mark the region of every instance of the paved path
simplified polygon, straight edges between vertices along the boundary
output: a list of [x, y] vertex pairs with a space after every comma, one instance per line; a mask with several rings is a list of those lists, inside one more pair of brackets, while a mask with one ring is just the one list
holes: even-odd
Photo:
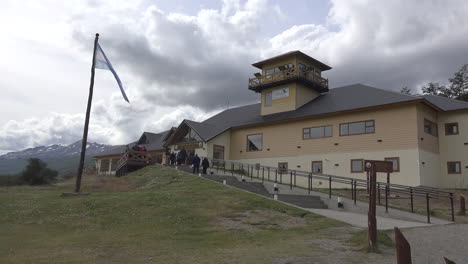
[[443, 258], [444, 256], [459, 264], [468, 263], [468, 224], [451, 224], [449, 225], [439, 225], [428, 227], [424, 227], [405, 229], [401, 230], [404, 235], [410, 244], [412, 253], [413, 264], [435, 264], [444, 263]]
[[[342, 212], [334, 210], [326, 209], [305, 209], [312, 212], [326, 217], [331, 218], [344, 222], [348, 223], [354, 226], [363, 228], [367, 228], [368, 222], [367, 215], [363, 214], [359, 214], [350, 212]], [[417, 227], [428, 226], [432, 226], [432, 224], [423, 223], [419, 222], [409, 221], [377, 216], [377, 228], [380, 230], [390, 230], [396, 227], [402, 228]]]

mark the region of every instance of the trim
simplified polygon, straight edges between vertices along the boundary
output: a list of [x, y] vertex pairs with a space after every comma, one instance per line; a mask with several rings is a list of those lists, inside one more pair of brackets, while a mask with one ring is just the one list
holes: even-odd
[[[250, 134], [246, 135], [246, 152], [254, 152], [263, 151], [263, 137], [263, 133], [258, 133], [254, 134]], [[261, 139], [261, 143], [262, 145], [260, 150], [249, 150], [249, 142], [248, 138], [249, 136], [253, 136], [255, 135], [260, 135], [262, 136]]]
[[387, 157], [383, 159], [385, 160], [383, 161], [388, 161], [397, 160], [397, 165], [398, 165], [396, 170], [392, 171], [395, 172], [400, 172], [400, 158], [398, 157]]
[[[360, 173], [364, 172], [364, 159], [351, 159], [350, 162], [350, 172], [353, 173]], [[352, 165], [353, 161], [361, 161], [362, 167], [361, 165], [362, 170], [360, 171], [353, 171], [353, 167]]]
[[[359, 135], [368, 134], [372, 134], [376, 133], [375, 130], [376, 125], [375, 124], [375, 120], [365, 120], [363, 121], [359, 121], [344, 123], [340, 123], [339, 126], [339, 136], [350, 136]], [[366, 122], [368, 122], [371, 121], [373, 122], [373, 126], [374, 130], [373, 132], [366, 133], [365, 131], [364, 133], [350, 134], [342, 135], [341, 132], [341, 125], [347, 124], [349, 129], [349, 125], [351, 124], [358, 123], [364, 123], [364, 131], [366, 130], [367, 126], [366, 127]], [[348, 128], [348, 132], [349, 134], [349, 130]]]
[[[447, 164], [447, 173], [450, 174], [461, 174], [462, 172], [461, 162], [459, 161], [448, 161]], [[460, 171], [458, 172], [451, 172], [449, 168], [449, 164], [451, 163], [454, 163], [459, 165]]]
[[[445, 135], [458, 135], [459, 133], [459, 126], [458, 122], [453, 122], [451, 123], [445, 123]], [[449, 132], [449, 126], [454, 126], [452, 125], [456, 125], [457, 129], [457, 131], [458, 132], [454, 133]]]
[[323, 174], [323, 161], [321, 160], [319, 161], [311, 161], [311, 169], [312, 173], [316, 173], [318, 172], [313, 172], [313, 167], [314, 163], [320, 163], [321, 165], [321, 172], [317, 173], [319, 174]]

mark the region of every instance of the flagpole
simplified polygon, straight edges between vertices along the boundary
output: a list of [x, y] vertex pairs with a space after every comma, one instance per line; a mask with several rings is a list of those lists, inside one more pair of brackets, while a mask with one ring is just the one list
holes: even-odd
[[95, 61], [96, 49], [99, 36], [100, 34], [96, 33], [95, 37], [93, 53], [92, 60], [91, 75], [89, 93], [87, 107], [86, 115], [83, 134], [82, 143], [81, 153], [77, 176], [76, 179], [75, 192], [78, 193], [80, 192], [82, 174], [83, 172], [85, 156], [87, 143], [88, 130], [89, 122], [91, 107], [93, 92], [94, 83], [95, 67]]

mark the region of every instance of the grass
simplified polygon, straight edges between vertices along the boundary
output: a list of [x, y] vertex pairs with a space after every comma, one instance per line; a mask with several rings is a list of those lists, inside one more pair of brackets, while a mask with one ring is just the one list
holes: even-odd
[[[62, 192], [73, 191], [73, 180], [42, 187], [18, 186], [0, 188], [0, 263], [269, 263], [292, 259], [294, 263], [327, 263], [333, 257], [332, 250], [315, 242], [326, 239], [347, 248], [346, 239], [355, 232], [350, 226], [335, 220], [325, 218], [291, 206], [234, 189], [181, 172], [159, 166], [151, 166], [121, 178], [109, 176], [85, 176], [82, 191], [92, 193], [86, 196], [61, 196]], [[345, 260], [355, 259], [365, 261], [366, 257], [350, 250]]]
[[[362, 230], [354, 233], [347, 241], [350, 245], [355, 247], [361, 250], [368, 250], [368, 245], [367, 230]], [[388, 232], [379, 230], [377, 232], [377, 242], [379, 249], [386, 248], [394, 248], [394, 243], [393, 241], [388, 234]]]

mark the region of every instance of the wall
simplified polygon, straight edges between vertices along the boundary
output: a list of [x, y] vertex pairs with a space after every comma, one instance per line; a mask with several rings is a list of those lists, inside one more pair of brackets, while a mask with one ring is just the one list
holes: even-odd
[[441, 187], [439, 182], [440, 176], [440, 166], [441, 166], [439, 154], [421, 149], [419, 149], [419, 166], [421, 181], [421, 185], [425, 186], [434, 187]]
[[[254, 159], [242, 159], [238, 162], [253, 164], [259, 163], [266, 166], [277, 167], [279, 162], [288, 162], [288, 168], [291, 170], [311, 171], [311, 165], [312, 161], [322, 161], [323, 170], [323, 174], [335, 175], [362, 179], [366, 179], [366, 175], [364, 172], [360, 173], [351, 173], [350, 164], [351, 159], [372, 159], [383, 160], [387, 157], [400, 157], [400, 172], [392, 173], [390, 182], [392, 183], [416, 186], [420, 185], [419, 170], [418, 162], [419, 158], [419, 153], [418, 149], [402, 149], [400, 150], [377, 151], [369, 152], [357, 152], [335, 153], [308, 155], [285, 157], [258, 158]], [[328, 188], [328, 182], [323, 180], [313, 180], [314, 187]], [[307, 178], [298, 178], [295, 183], [303, 187], [307, 187]], [[382, 173], [377, 173], [378, 181], [386, 182], [386, 174]], [[333, 183], [333, 188], [348, 188], [351, 186], [343, 186], [343, 184]], [[290, 175], [283, 175], [283, 183], [289, 183]], [[274, 171], [270, 171], [270, 179], [274, 179]]]
[[[425, 132], [424, 131], [424, 118], [431, 121], [437, 123], [437, 112], [429, 107], [422, 104], [417, 105], [417, 113], [418, 121], [417, 119], [418, 133], [418, 144], [420, 148], [426, 151], [435, 153], [439, 153], [439, 138]], [[440, 130], [440, 125], [439, 128]], [[440, 137], [440, 132], [439, 135]]]
[[320, 95], [320, 93], [316, 91], [301, 84], [297, 83], [296, 86], [296, 109], [309, 102], [314, 99]]
[[[444, 112], [439, 114], [438, 126], [439, 132], [440, 160], [440, 171], [439, 184], [441, 187], [454, 188], [468, 188], [468, 145], [464, 145], [468, 142], [468, 111], [455, 111], [453, 112]], [[461, 161], [461, 174], [448, 174], [447, 169], [447, 161]], [[457, 122], [459, 126], [459, 131], [458, 135], [445, 135], [445, 123], [454, 123]]]
[[232, 131], [228, 130], [217, 136], [207, 142], [207, 148], [208, 158], [213, 158], [213, 146], [216, 145], [224, 146], [224, 157], [226, 160], [230, 160], [230, 150], [231, 146], [230, 142], [231, 136], [231, 132]]
[[[231, 136], [231, 151], [230, 156], [232, 160], [298, 156], [328, 153], [351, 152], [364, 152], [405, 149], [414, 149], [418, 147], [416, 122], [417, 124], [416, 105], [406, 105], [383, 108], [379, 110], [365, 111], [311, 118], [293, 122], [288, 122], [244, 128], [232, 129]], [[339, 127], [340, 123], [369, 120], [375, 120], [375, 133], [349, 136], [339, 136]], [[320, 126], [333, 125], [333, 137], [311, 139], [303, 139], [303, 128]], [[246, 152], [246, 135], [263, 133], [263, 151]]]
[[[280, 85], [270, 88], [262, 90], [261, 95], [261, 115], [267, 115], [280, 112], [291, 111], [296, 109], [296, 83], [292, 82], [285, 85]], [[284, 88], [289, 88], [289, 95], [288, 97], [272, 100], [272, 106], [265, 106], [265, 94], [274, 90], [278, 90]]]

